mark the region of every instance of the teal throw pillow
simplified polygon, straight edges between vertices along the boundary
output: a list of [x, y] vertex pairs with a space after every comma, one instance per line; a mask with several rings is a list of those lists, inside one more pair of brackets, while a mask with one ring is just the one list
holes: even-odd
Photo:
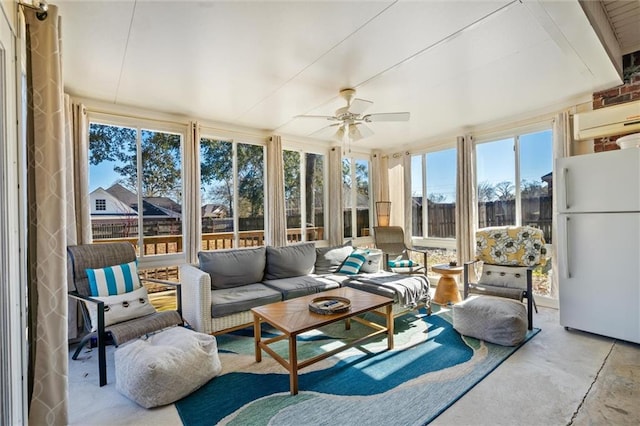
[[97, 269], [86, 269], [87, 276], [89, 281], [91, 296], [107, 296], [120, 294], [130, 292], [141, 287], [137, 270], [137, 262], [135, 261], [129, 263]]
[[353, 275], [357, 274], [364, 263], [365, 264], [367, 251], [355, 250], [350, 254], [341, 266], [338, 272], [344, 274]]

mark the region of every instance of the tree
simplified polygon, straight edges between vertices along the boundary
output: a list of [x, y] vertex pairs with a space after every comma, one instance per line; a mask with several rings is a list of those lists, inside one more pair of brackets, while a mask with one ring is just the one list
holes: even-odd
[[431, 202], [436, 204], [443, 203], [446, 199], [447, 198], [445, 194], [439, 193], [431, 193], [427, 195], [427, 200]]
[[[156, 196], [166, 196], [178, 201], [176, 195], [180, 195], [181, 183], [181, 139], [180, 135], [146, 130], [141, 131], [142, 185], [141, 189], [143, 197]], [[120, 175], [119, 183], [134, 192], [138, 193], [137, 172], [137, 130], [132, 128], [92, 123], [89, 130], [89, 161], [91, 165], [96, 165], [106, 162], [114, 162], [113, 170]]]
[[300, 207], [299, 203], [301, 194], [300, 187], [300, 153], [296, 151], [291, 151], [285, 150], [283, 152], [284, 184], [285, 198], [287, 206], [287, 209], [298, 210]]
[[503, 181], [495, 184], [495, 193], [499, 201], [505, 201], [514, 199], [514, 184], [509, 181]]
[[543, 187], [541, 181], [531, 181], [524, 179], [521, 182], [521, 198], [538, 198], [541, 196], [546, 195]]
[[488, 202], [494, 199], [495, 195], [495, 190], [492, 184], [487, 181], [484, 181], [478, 184], [478, 202]]
[[323, 204], [323, 197], [324, 193], [323, 186], [324, 172], [323, 155], [307, 153], [305, 156], [306, 164], [305, 189], [307, 218], [306, 219], [307, 225], [316, 226], [316, 208], [320, 203], [320, 208]]
[[262, 146], [243, 144], [237, 144], [237, 151], [238, 188], [239, 206], [239, 217], [258, 217], [264, 215], [264, 153]]
[[233, 216], [233, 178], [232, 143], [227, 141], [214, 140], [202, 138], [200, 146], [201, 191], [205, 193], [205, 188], [210, 185], [208, 192], [206, 192], [207, 197], [219, 204], [225, 205], [230, 216]]

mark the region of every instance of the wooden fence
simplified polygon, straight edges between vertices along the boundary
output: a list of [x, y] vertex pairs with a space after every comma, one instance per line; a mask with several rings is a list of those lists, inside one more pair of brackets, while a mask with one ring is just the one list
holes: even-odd
[[[522, 211], [522, 224], [539, 228], [543, 230], [546, 242], [551, 244], [552, 238], [551, 232], [552, 214], [552, 198], [548, 196], [537, 198], [523, 198], [521, 203]], [[428, 202], [428, 236], [438, 238], [455, 238], [455, 203], [436, 203]], [[478, 228], [515, 224], [515, 209], [515, 200], [502, 201], [478, 202]], [[422, 206], [414, 203], [412, 217], [413, 225], [412, 230], [414, 235], [423, 235], [422, 214]]]

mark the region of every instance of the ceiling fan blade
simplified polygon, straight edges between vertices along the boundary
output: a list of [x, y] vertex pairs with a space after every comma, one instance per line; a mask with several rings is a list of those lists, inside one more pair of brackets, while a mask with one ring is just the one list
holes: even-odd
[[395, 113], [377, 113], [365, 115], [362, 119], [366, 122], [372, 122], [393, 121], [409, 121], [410, 117], [410, 112], [397, 112]]
[[362, 123], [356, 123], [358, 124], [353, 124], [349, 126], [349, 136], [352, 141], [356, 141], [373, 135], [375, 133], [371, 129]]
[[293, 117], [296, 118], [308, 118], [319, 119], [323, 119], [331, 121], [335, 121], [339, 120], [334, 116], [316, 115], [297, 115]]
[[357, 98], [352, 100], [348, 108], [348, 111], [353, 114], [358, 115], [362, 114], [362, 113], [370, 107], [373, 103], [373, 102]]
[[336, 123], [323, 127], [316, 131], [315, 131], [308, 135], [310, 137], [325, 138], [329, 137], [333, 135], [337, 126], [341, 126], [342, 123]]

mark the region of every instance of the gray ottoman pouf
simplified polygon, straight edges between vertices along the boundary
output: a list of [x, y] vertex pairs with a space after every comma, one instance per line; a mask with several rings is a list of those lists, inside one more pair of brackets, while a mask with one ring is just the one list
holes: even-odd
[[145, 408], [150, 408], [171, 403], [186, 396], [199, 388], [221, 372], [222, 368], [218, 355], [215, 336], [199, 333], [180, 327], [174, 327], [145, 338], [136, 340], [119, 348], [115, 352], [116, 389], [121, 393]]
[[527, 315], [525, 305], [515, 300], [489, 296], [472, 296], [453, 306], [453, 327], [461, 334], [504, 346], [515, 346], [523, 341], [527, 332]]

